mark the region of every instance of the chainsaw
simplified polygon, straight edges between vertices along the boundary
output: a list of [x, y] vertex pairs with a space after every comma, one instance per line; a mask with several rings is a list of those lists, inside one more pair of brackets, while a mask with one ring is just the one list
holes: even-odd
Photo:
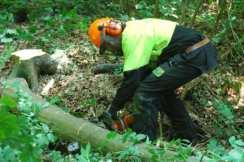
[[112, 124], [112, 128], [116, 131], [118, 132], [122, 132], [128, 128], [130, 128], [134, 122], [134, 117], [130, 114], [126, 114], [128, 115], [124, 115], [122, 118], [118, 118], [118, 120], [114, 120]]
[[111, 114], [106, 113], [103, 113], [99, 118], [99, 120], [103, 122], [108, 129], [117, 131], [118, 132], [122, 132], [128, 128], [130, 128], [134, 122], [134, 118], [133, 115], [129, 114], [127, 114], [121, 117], [119, 117], [115, 120], [112, 119], [110, 115]]

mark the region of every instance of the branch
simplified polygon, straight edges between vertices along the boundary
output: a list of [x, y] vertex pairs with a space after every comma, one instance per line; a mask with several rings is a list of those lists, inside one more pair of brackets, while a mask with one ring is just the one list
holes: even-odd
[[92, 71], [93, 71], [94, 74], [108, 73], [111, 74], [118, 72], [118, 73], [122, 71], [122, 64], [99, 64], [95, 66]]

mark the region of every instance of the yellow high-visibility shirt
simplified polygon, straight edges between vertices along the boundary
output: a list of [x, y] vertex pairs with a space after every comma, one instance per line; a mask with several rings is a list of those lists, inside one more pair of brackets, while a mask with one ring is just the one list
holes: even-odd
[[172, 21], [157, 19], [151, 18], [147, 19], [128, 21], [124, 30], [122, 34], [122, 48], [124, 56], [124, 63], [123, 72], [137, 69], [148, 64], [152, 60], [156, 60], [160, 56], [163, 49], [168, 46], [174, 31], [177, 23]]

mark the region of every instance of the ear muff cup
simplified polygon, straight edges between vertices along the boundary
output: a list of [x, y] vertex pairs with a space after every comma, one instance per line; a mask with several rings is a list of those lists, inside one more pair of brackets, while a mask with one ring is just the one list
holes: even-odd
[[106, 26], [106, 24], [112, 19], [110, 18], [102, 18], [98, 19], [91, 23], [88, 30], [88, 35], [92, 43], [99, 48], [101, 44], [101, 32], [103, 32], [99, 30], [101, 30], [100, 28], [104, 26]]
[[116, 37], [121, 35], [123, 29], [122, 27], [122, 23], [118, 21], [114, 20], [110, 18], [102, 18], [94, 21], [89, 27], [88, 31], [88, 35], [92, 43], [99, 48], [100, 48], [102, 42], [101, 41], [101, 37], [102, 33], [100, 32], [105, 32], [103, 33], [111, 36]]

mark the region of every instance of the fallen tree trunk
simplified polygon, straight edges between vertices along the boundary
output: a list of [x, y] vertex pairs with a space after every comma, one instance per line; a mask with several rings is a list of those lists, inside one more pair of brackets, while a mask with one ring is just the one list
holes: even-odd
[[[129, 142], [123, 142], [122, 136], [118, 134], [114, 138], [110, 139], [107, 138], [109, 131], [100, 127], [99, 127], [92, 123], [86, 120], [79, 118], [75, 117], [68, 113], [63, 111], [62, 109], [56, 106], [50, 104], [39, 96], [32, 93], [28, 87], [27, 82], [23, 79], [15, 78], [17, 79], [10, 79], [7, 81], [7, 85], [4, 86], [2, 90], [2, 95], [7, 95], [13, 98], [18, 101], [21, 97], [15, 94], [24, 93], [25, 97], [26, 95], [31, 96], [31, 101], [36, 105], [43, 105], [43, 108], [37, 113], [37, 117], [43, 122], [49, 125], [51, 129], [62, 137], [67, 139], [71, 139], [77, 141], [81, 144], [85, 144], [90, 143], [93, 148], [97, 148], [106, 152], [116, 152], [124, 150], [133, 144]], [[151, 152], [158, 150], [155, 146], [143, 144], [137, 144], [134, 146], [138, 148], [139, 156], [145, 161], [149, 161], [154, 154]], [[175, 156], [177, 156], [177, 152], [163, 150], [161, 155], [157, 161], [163, 161], [170, 158], [174, 159]], [[190, 162], [194, 161], [199, 161], [195, 157], [191, 157], [186, 160]]]

